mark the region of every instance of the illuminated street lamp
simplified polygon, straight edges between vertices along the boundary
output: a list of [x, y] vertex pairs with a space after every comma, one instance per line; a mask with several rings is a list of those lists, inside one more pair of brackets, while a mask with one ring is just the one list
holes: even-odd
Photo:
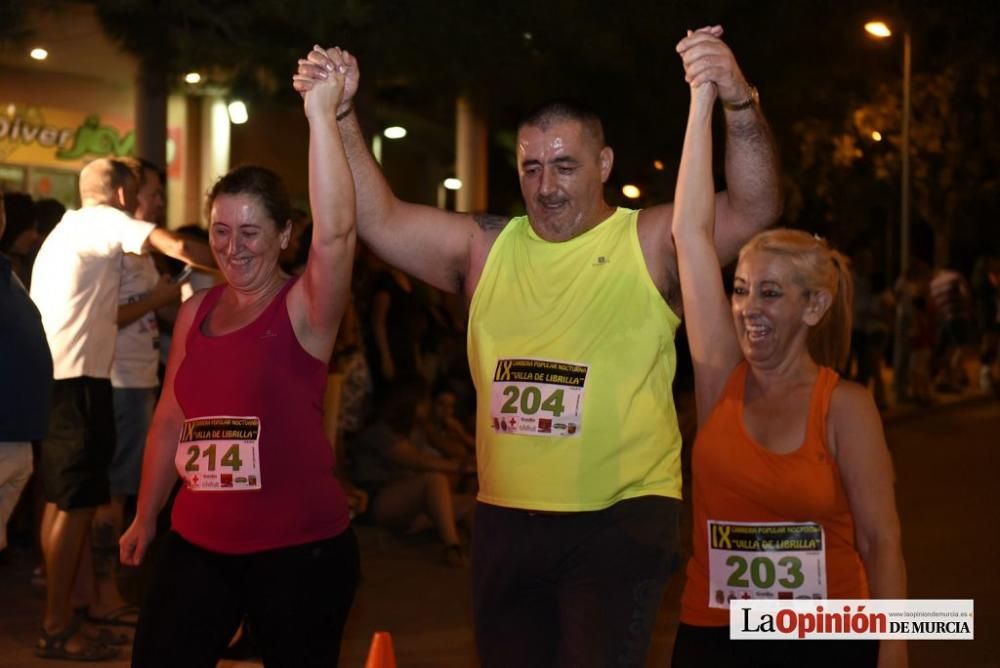
[[[911, 39], [909, 31], [904, 31], [903, 38], [903, 91], [902, 114], [901, 171], [901, 182], [900, 259], [901, 274], [905, 275], [909, 266], [910, 248], [910, 158], [909, 153], [911, 102]], [[865, 24], [865, 30], [876, 38], [883, 39], [891, 36], [893, 31], [882, 21], [872, 21]]]
[[231, 123], [238, 125], [246, 123], [248, 120], [248, 111], [244, 102], [240, 100], [233, 100], [228, 105], [228, 112]]
[[447, 209], [448, 195], [448, 191], [456, 192], [462, 189], [463, 185], [462, 181], [458, 178], [454, 177], [448, 177], [439, 182], [437, 189], [437, 206], [441, 209]]
[[878, 38], [883, 38], [891, 36], [891, 31], [885, 23], [880, 21], [869, 21], [865, 26], [866, 31]]

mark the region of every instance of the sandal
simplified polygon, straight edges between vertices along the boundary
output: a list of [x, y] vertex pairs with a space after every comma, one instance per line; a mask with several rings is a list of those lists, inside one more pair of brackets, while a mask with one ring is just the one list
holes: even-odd
[[116, 647], [127, 646], [132, 644], [132, 638], [125, 632], [121, 632], [105, 627], [97, 627], [94, 632], [84, 632], [84, 636], [87, 640], [98, 644]]
[[124, 605], [104, 615], [98, 616], [93, 615], [89, 612], [85, 612], [84, 619], [91, 624], [99, 626], [121, 626], [136, 627], [140, 612], [139, 607], [132, 605]]
[[118, 652], [115, 648], [93, 641], [85, 637], [80, 638], [86, 642], [79, 650], [69, 650], [66, 646], [67, 641], [79, 632], [82, 620], [75, 616], [63, 631], [56, 633], [47, 633], [42, 627], [34, 653], [40, 658], [90, 662], [99, 661], [105, 661], [117, 658]]
[[111, 628], [100, 626], [95, 626], [86, 620], [87, 614], [86, 607], [81, 607], [74, 610], [75, 617], [85, 626], [83, 632], [88, 641], [99, 644], [118, 647], [132, 645], [132, 640], [130, 634], [124, 631], [117, 631]]

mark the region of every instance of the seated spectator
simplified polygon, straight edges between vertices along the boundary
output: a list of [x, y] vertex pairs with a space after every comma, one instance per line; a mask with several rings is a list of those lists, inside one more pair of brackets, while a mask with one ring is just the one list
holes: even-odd
[[[456, 414], [457, 394], [446, 378], [436, 384], [432, 395], [431, 406], [426, 418], [420, 421], [415, 427], [412, 433], [413, 442], [422, 450], [433, 455], [460, 462], [474, 460], [476, 447], [474, 435], [468, 431]], [[475, 494], [478, 490], [477, 478], [474, 470], [465, 473], [449, 476], [453, 491]]]
[[457, 394], [450, 384], [443, 382], [436, 385], [433, 393], [431, 407], [427, 418], [422, 424], [430, 445], [447, 457], [459, 459], [475, 455], [475, 435], [469, 433], [456, 415]]
[[444, 458], [421, 449], [414, 444], [412, 436], [415, 426], [427, 420], [431, 408], [426, 384], [420, 379], [399, 380], [388, 389], [374, 423], [358, 435], [351, 448], [354, 458], [354, 481], [369, 493], [368, 513], [376, 524], [412, 533], [434, 527], [445, 546], [444, 561], [451, 565], [461, 566], [467, 563], [455, 522], [465, 519], [471, 520], [473, 497], [465, 495], [453, 495], [448, 475], [475, 471], [472, 457], [461, 460]]

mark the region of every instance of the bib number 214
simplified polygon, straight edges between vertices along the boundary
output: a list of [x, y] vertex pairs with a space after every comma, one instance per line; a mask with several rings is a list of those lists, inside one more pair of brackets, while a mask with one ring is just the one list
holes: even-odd
[[[194, 472], [199, 470], [199, 458], [207, 460], [207, 471], [215, 471], [217, 467], [217, 444], [211, 444], [206, 447], [202, 447], [197, 444], [191, 444], [186, 451], [188, 458], [185, 467], [186, 471]], [[232, 444], [227, 448], [218, 461], [220, 465], [235, 472], [240, 470], [243, 463], [240, 457], [240, 449], [238, 444]]]

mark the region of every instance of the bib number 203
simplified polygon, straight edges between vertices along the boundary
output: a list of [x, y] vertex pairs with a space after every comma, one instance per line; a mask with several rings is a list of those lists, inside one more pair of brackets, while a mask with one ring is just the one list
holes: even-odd
[[[208, 460], [208, 471], [212, 471], [216, 470], [217, 447], [214, 443], [209, 446], [202, 448], [197, 445], [190, 445], [187, 450], [188, 458], [185, 468], [186, 471], [199, 471], [198, 461], [199, 457]], [[222, 466], [227, 467], [235, 471], [239, 471], [243, 463], [240, 457], [239, 446], [237, 443], [229, 447], [222, 456], [219, 462]]]
[[503, 395], [507, 398], [501, 409], [501, 413], [510, 414], [535, 415], [540, 409], [551, 413], [553, 417], [560, 417], [564, 411], [564, 389], [556, 389], [543, 399], [541, 388], [531, 386], [522, 388], [512, 385], [503, 388]]
[[784, 575], [778, 579], [774, 561], [766, 557], [756, 557], [748, 562], [743, 556], [731, 555], [726, 559], [726, 566], [735, 567], [726, 583], [732, 587], [749, 588], [751, 580], [755, 587], [762, 589], [768, 589], [774, 585], [776, 580], [778, 584], [787, 589], [795, 589], [801, 587], [805, 580], [802, 570], [802, 562], [798, 557], [786, 556], [778, 560], [777, 566], [784, 569]]

